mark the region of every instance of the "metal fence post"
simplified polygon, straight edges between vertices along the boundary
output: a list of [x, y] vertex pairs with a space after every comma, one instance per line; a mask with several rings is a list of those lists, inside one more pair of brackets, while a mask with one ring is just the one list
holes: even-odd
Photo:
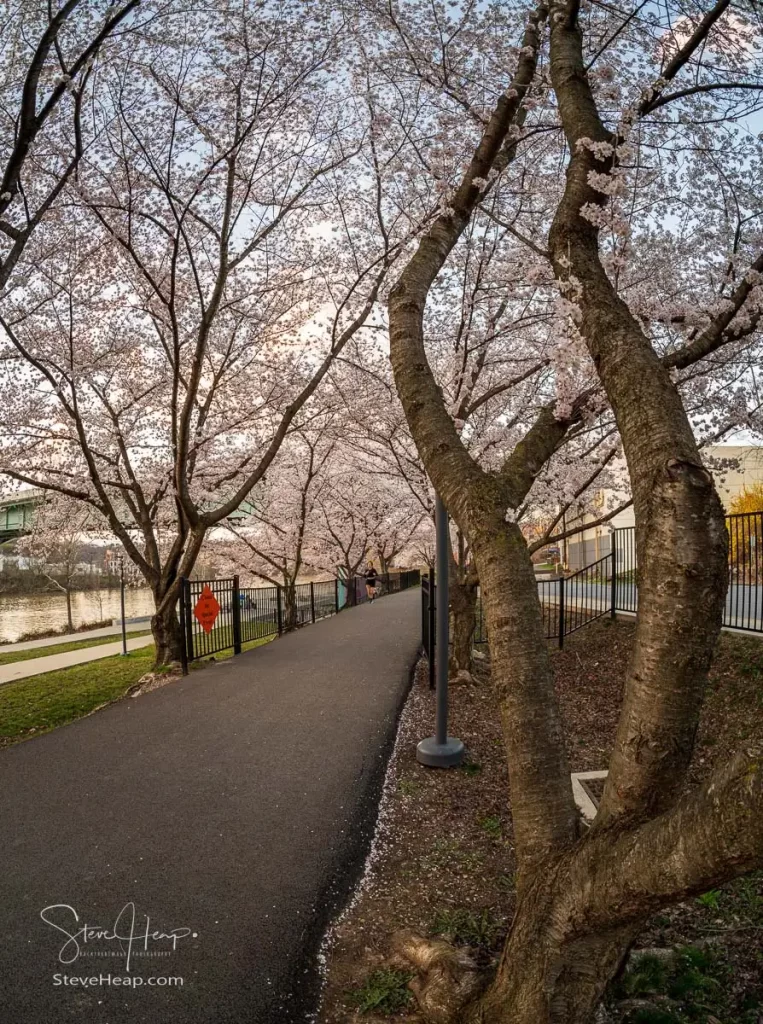
[[563, 647], [565, 628], [565, 579], [563, 575], [559, 579], [559, 622], [558, 626], [559, 630], [559, 649]]
[[427, 634], [428, 618], [427, 595], [426, 589], [422, 586], [421, 593], [421, 642], [423, 651], [426, 652], [428, 643]]
[[183, 631], [184, 637], [183, 654], [184, 671], [186, 675], [188, 671], [188, 664], [194, 659], [193, 626], [191, 603], [190, 582], [187, 578], [183, 577], [181, 580], [181, 592], [183, 596], [182, 609], [181, 614], [183, 614]]
[[234, 656], [240, 654], [242, 650], [241, 629], [241, 617], [240, 594], [239, 577], [237, 573], [233, 578], [232, 593], [232, 599], [233, 603], [232, 612], [233, 644]]
[[428, 655], [429, 677], [429, 686], [430, 690], [435, 690], [435, 657], [436, 635], [436, 595], [434, 574], [430, 571], [429, 582], [428, 604], [429, 628], [429, 646]]
[[186, 600], [185, 593], [184, 580], [181, 576], [180, 585], [179, 614], [182, 640], [181, 659], [182, 675], [188, 675], [188, 669], [185, 610]]
[[335, 613], [339, 613], [339, 605], [338, 586], [339, 582], [337, 576], [334, 579], [334, 587], [335, 609]]
[[283, 631], [283, 616], [282, 607], [281, 590], [280, 586], [276, 586], [277, 594], [277, 622], [278, 634], [281, 635]]
[[617, 567], [616, 548], [616, 529], [611, 532], [610, 545], [611, 571], [611, 601], [610, 618], [616, 619], [616, 571]]
[[124, 560], [122, 555], [119, 556], [120, 574], [120, 597], [121, 619], [122, 641], [122, 653], [125, 657], [128, 653], [127, 642], [125, 608], [125, 587], [124, 564]]
[[316, 621], [315, 605], [314, 590], [314, 585], [313, 581], [310, 581], [310, 592], [311, 614], [313, 625]]

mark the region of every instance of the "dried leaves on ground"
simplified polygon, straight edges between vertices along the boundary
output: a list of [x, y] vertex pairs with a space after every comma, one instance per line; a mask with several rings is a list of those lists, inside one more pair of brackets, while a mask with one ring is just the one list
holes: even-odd
[[[433, 731], [434, 705], [425, 664], [421, 664], [400, 724], [399, 736], [386, 783], [377, 836], [364, 880], [355, 898], [325, 942], [326, 982], [320, 1024], [346, 1024], [386, 1019], [414, 1022], [420, 1020], [408, 989], [409, 965], [394, 958], [391, 939], [401, 929], [444, 938], [469, 949], [481, 964], [488, 964], [500, 949], [514, 909], [514, 866], [508, 780], [497, 711], [490, 685], [487, 660], [477, 665], [477, 684], [452, 686], [449, 733], [463, 739], [469, 755], [461, 768], [444, 771], [424, 768], [415, 761], [416, 742]], [[610, 994], [608, 1011], [611, 1020], [631, 1024], [763, 1024], [763, 878], [754, 875], [655, 916], [640, 938], [627, 969]], [[600, 620], [567, 639], [564, 650], [552, 653], [572, 772], [605, 769], [617, 726], [628, 655], [634, 635], [633, 622]], [[763, 732], [763, 639], [723, 633], [714, 663], [691, 770], [691, 782], [698, 781], [753, 733]]]

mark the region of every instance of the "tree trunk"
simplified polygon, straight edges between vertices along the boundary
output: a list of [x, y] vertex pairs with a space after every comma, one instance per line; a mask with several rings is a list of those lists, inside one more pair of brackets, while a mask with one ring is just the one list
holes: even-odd
[[[575, 3], [552, 14], [550, 69], [570, 152], [565, 192], [549, 234], [549, 248], [562, 294], [579, 312], [578, 325], [613, 410], [630, 473], [636, 519], [640, 593], [635, 646], [628, 665], [624, 702], [602, 802], [593, 828], [580, 840], [536, 583], [526, 544], [514, 520], [541, 468], [556, 451], [588, 400], [585, 391], [573, 405], [569, 420], [559, 420], [547, 405], [498, 473], [485, 473], [466, 451], [429, 366], [424, 345], [423, 315], [428, 292], [478, 201], [474, 182], [500, 166], [494, 154], [503, 143], [507, 109], [499, 102], [447, 211], [433, 222], [390, 295], [390, 353], [398, 391], [414, 439], [430, 479], [469, 542], [478, 570], [508, 764], [517, 864], [517, 913], [496, 975], [482, 995], [462, 979], [469, 969], [446, 944], [411, 943], [418, 979], [413, 984], [426, 1019], [443, 1024], [589, 1024], [604, 991], [644, 921], [657, 910], [707, 890], [763, 864], [763, 747], [750, 742], [702, 788], [683, 794], [710, 660], [721, 622], [727, 569], [723, 512], [709, 474], [702, 467], [691, 426], [671, 377], [635, 318], [613, 286], [598, 257], [598, 228], [581, 211], [608, 202], [590, 178], [612, 169], [618, 141], [600, 120], [587, 78]], [[531, 22], [522, 52], [531, 63], [535, 36]], [[521, 97], [524, 86], [516, 77], [506, 97]], [[592, 142], [611, 153], [610, 161], [599, 159]]]
[[69, 632], [74, 632], [74, 627], [72, 611], [71, 591], [68, 585], [65, 590], [67, 613], [67, 623]]
[[632, 923], [598, 935], [575, 935], [570, 915], [571, 903], [567, 887], [571, 884], [568, 859], [552, 862], [525, 896], [518, 909], [491, 985], [477, 970], [444, 943], [431, 943], [411, 936], [399, 940], [399, 951], [418, 968], [419, 976], [412, 986], [428, 1024], [590, 1024], [610, 979], [617, 973], [639, 928]]
[[282, 586], [283, 606], [283, 628], [284, 632], [294, 631], [298, 625], [296, 594], [295, 585], [292, 581]]
[[540, 861], [521, 893], [512, 927], [493, 979], [484, 979], [446, 943], [407, 937], [397, 941], [399, 950], [417, 969], [418, 978], [412, 985], [426, 1020], [436, 1024], [590, 1024], [609, 981], [616, 975], [632, 942], [650, 916], [670, 904], [695, 896], [761, 865], [763, 857], [763, 743], [749, 740], [735, 757], [659, 817], [628, 827], [622, 817], [603, 828], [593, 828], [579, 841]]
[[570, 774], [534, 571], [525, 541], [517, 525], [505, 523], [499, 508], [491, 515], [486, 514], [481, 529], [476, 533], [472, 547], [482, 591], [483, 608], [488, 632], [492, 682], [497, 696], [510, 773], [511, 794], [518, 865], [517, 884], [519, 896], [538, 864], [568, 847], [577, 835], [577, 815], [572, 797]]
[[476, 626], [476, 606], [478, 585], [476, 579], [468, 576], [464, 581], [456, 569], [449, 580], [450, 602], [452, 620], [451, 633], [452, 645], [450, 657], [449, 673], [452, 678], [471, 679], [473, 664], [472, 651]]
[[[155, 669], [161, 668], [182, 662], [183, 648], [183, 630], [176, 614], [174, 601], [163, 607], [152, 616], [151, 627], [156, 650]], [[159, 601], [155, 598], [158, 606]]]

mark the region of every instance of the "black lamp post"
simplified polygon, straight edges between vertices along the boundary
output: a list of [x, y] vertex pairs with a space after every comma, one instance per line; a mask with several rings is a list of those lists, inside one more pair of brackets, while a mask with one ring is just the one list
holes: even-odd
[[449, 594], [448, 589], [449, 567], [448, 548], [449, 544], [448, 513], [438, 494], [435, 509], [436, 543], [436, 573], [435, 580], [436, 622], [435, 645], [436, 673], [436, 712], [435, 735], [422, 740], [417, 746], [417, 760], [424, 765], [436, 767], [450, 767], [459, 765], [464, 755], [464, 745], [458, 738], [447, 736], [448, 698], [449, 620]]

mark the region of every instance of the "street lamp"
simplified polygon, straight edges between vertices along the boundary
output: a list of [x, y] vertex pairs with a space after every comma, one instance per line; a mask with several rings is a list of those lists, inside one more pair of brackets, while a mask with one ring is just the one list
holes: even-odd
[[422, 740], [417, 747], [417, 760], [424, 765], [435, 767], [448, 767], [460, 765], [464, 753], [464, 745], [459, 739], [447, 736], [448, 698], [449, 618], [449, 596], [448, 589], [449, 567], [449, 546], [448, 513], [441, 499], [437, 494], [435, 506], [436, 544], [435, 606], [436, 612], [435, 652], [436, 666], [436, 712], [435, 735]]
[[120, 582], [120, 598], [121, 618], [122, 640], [122, 655], [126, 656], [128, 652], [127, 647], [126, 625], [125, 604], [125, 583], [124, 560], [123, 554], [119, 554], [115, 556], [108, 551], [106, 561], [111, 573], [115, 565], [118, 566]]

